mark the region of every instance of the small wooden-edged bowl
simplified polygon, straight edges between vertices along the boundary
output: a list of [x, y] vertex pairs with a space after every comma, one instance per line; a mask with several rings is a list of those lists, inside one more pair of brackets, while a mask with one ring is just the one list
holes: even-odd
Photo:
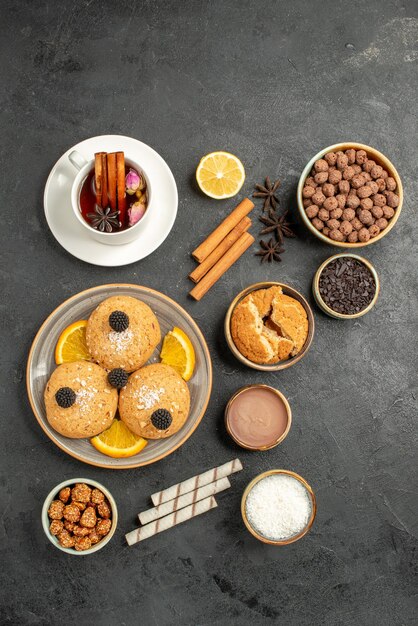
[[[297, 541], [307, 534], [312, 526], [315, 519], [317, 508], [315, 495], [310, 485], [299, 475], [293, 471], [280, 469], [274, 469], [262, 473], [257, 476], [249, 483], [244, 491], [241, 501], [241, 512], [244, 523], [249, 532], [257, 539], [264, 543], [277, 546], [281, 546], [288, 545]], [[275, 474], [283, 474], [291, 476], [299, 481], [306, 489], [310, 495], [312, 507], [310, 518], [305, 528], [299, 533], [287, 539], [275, 541], [267, 538], [257, 532], [251, 525], [248, 520], [246, 512], [246, 500], [249, 493], [256, 483], [265, 478]]]
[[[280, 391], [271, 386], [263, 384], [250, 384], [238, 389], [233, 395], [228, 402], [225, 409], [224, 417], [226, 430], [235, 443], [244, 449], [256, 451], [263, 451], [272, 449], [282, 442], [287, 436], [290, 430], [292, 419], [292, 413], [291, 408], [287, 399]], [[238, 395], [250, 388], [262, 388], [270, 390], [278, 396], [285, 406], [287, 414], [287, 424], [285, 430], [276, 441], [268, 445], [256, 447], [246, 444], [237, 438], [231, 431], [228, 418], [229, 408]]]
[[[376, 303], [380, 289], [380, 283], [378, 275], [373, 265], [365, 258], [352, 253], [339, 253], [328, 258], [322, 263], [316, 272], [313, 279], [312, 288], [313, 294], [316, 302], [323, 312], [336, 319], [349, 320], [358, 318], [364, 315], [370, 311]], [[372, 275], [375, 282], [376, 288], [375, 294], [369, 305], [364, 309], [354, 314], [343, 314], [333, 310], [325, 303], [320, 293], [319, 284], [320, 275], [326, 266], [335, 259], [343, 257], [347, 257], [355, 259], [364, 264], [368, 268]]]
[[[284, 370], [300, 361], [307, 352], [313, 340], [315, 324], [312, 310], [306, 299], [297, 291], [291, 287], [282, 283], [271, 281], [261, 282], [251, 285], [243, 290], [234, 298], [229, 307], [226, 314], [224, 324], [224, 331], [227, 343], [234, 356], [245, 365], [256, 370], [268, 372], [275, 371]], [[261, 289], [267, 289], [273, 286], [278, 286], [282, 288], [283, 293], [293, 298], [302, 304], [307, 314], [308, 322], [308, 334], [304, 345], [300, 352], [295, 356], [288, 359], [271, 364], [261, 364], [255, 363], [248, 359], [240, 353], [233, 340], [230, 329], [231, 317], [234, 309], [241, 300], [247, 295], [253, 291]]]
[[[297, 189], [297, 202], [300, 214], [303, 221], [312, 234], [327, 244], [339, 247], [351, 248], [358, 248], [366, 246], [376, 242], [380, 240], [392, 230], [396, 223], [400, 215], [403, 203], [403, 189], [400, 177], [396, 169], [389, 159], [380, 152], [374, 148], [364, 144], [352, 142], [345, 142], [332, 145], [325, 148], [316, 154], [308, 163], [305, 167], [300, 177]], [[344, 151], [349, 149], [364, 150], [378, 164], [388, 171], [389, 175], [395, 179], [397, 186], [395, 192], [399, 197], [399, 204], [395, 211], [394, 215], [389, 221], [388, 226], [375, 237], [366, 242], [348, 243], [350, 242], [338, 242], [333, 240], [315, 228], [306, 214], [303, 204], [302, 192], [306, 179], [310, 174], [312, 168], [315, 161], [321, 158], [329, 152]]]
[[[118, 513], [116, 503], [110, 492], [101, 484], [93, 479], [79, 478], [74, 478], [62, 482], [52, 489], [46, 498], [43, 505], [41, 516], [43, 529], [50, 542], [58, 549], [68, 554], [75, 556], [80, 556], [89, 555], [102, 549], [105, 545], [109, 543], [115, 532], [118, 520]], [[110, 531], [104, 538], [87, 550], [82, 551], [78, 551], [73, 548], [66, 548], [61, 546], [56, 536], [52, 535], [49, 529], [51, 521], [48, 515], [48, 510], [52, 501], [58, 499], [58, 495], [61, 489], [68, 486], [73, 486], [77, 483], [85, 483], [90, 487], [99, 489], [104, 493], [110, 505], [112, 516], [111, 515], [112, 525]]]

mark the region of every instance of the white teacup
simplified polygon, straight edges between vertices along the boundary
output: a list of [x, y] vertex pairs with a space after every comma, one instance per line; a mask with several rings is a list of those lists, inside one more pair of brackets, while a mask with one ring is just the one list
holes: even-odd
[[146, 210], [144, 216], [134, 225], [122, 231], [109, 233], [98, 231], [87, 223], [82, 216], [80, 209], [80, 192], [85, 179], [89, 173], [94, 167], [94, 159], [88, 162], [78, 151], [72, 151], [68, 156], [70, 162], [78, 171], [73, 183], [71, 191], [71, 202], [73, 211], [78, 221], [87, 231], [92, 238], [104, 244], [113, 245], [127, 244], [133, 241], [139, 237], [145, 221], [149, 219], [149, 215], [152, 208], [152, 197], [150, 181], [148, 177], [141, 167], [131, 159], [125, 158], [126, 164], [134, 169], [144, 176], [147, 187], [147, 197], [148, 201]]

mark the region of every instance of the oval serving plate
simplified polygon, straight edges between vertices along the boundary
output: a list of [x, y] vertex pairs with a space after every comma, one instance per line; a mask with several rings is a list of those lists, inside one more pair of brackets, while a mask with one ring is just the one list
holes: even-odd
[[[196, 323], [184, 309], [170, 298], [159, 292], [146, 287], [128, 284], [108, 284], [85, 290], [66, 300], [52, 312], [42, 325], [35, 337], [29, 353], [26, 376], [28, 396], [34, 413], [40, 425], [48, 437], [65, 452], [81, 461], [95, 466], [112, 469], [129, 469], [153, 463], [172, 453], [190, 437], [202, 419], [209, 401], [212, 384], [212, 366], [209, 351], [205, 340]], [[196, 362], [194, 374], [188, 382], [191, 398], [189, 417], [183, 427], [171, 437], [154, 441], [150, 440], [145, 448], [138, 454], [128, 458], [113, 458], [105, 456], [93, 447], [87, 439], [73, 439], [62, 436], [51, 427], [47, 421], [43, 396], [46, 383], [55, 367], [54, 352], [57, 341], [62, 331], [71, 323], [81, 319], [87, 319], [95, 307], [104, 299], [115, 295], [122, 295], [136, 297], [148, 304], [155, 313], [160, 323], [162, 337], [175, 326], [182, 328], [190, 338], [196, 354]], [[161, 343], [148, 362], [158, 362]]]

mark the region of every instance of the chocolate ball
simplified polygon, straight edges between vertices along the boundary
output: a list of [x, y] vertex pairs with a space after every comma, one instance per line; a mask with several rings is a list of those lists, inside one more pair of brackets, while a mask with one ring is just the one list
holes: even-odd
[[327, 165], [332, 166], [336, 164], [337, 160], [337, 155], [333, 152], [329, 152], [331, 153], [327, 153], [324, 157], [324, 160], [329, 164]]
[[314, 168], [316, 172], [323, 172], [328, 170], [329, 166], [326, 160], [324, 159], [318, 159], [314, 164]]
[[343, 213], [343, 209], [339, 207], [337, 207], [337, 208], [330, 211], [330, 218], [338, 220], [342, 215]]
[[303, 198], [311, 198], [315, 193], [315, 188], [311, 186], [305, 186], [302, 191], [302, 194]]
[[330, 212], [323, 208], [321, 208], [318, 213], [318, 218], [324, 222], [327, 222], [330, 218], [329, 213]]
[[368, 197], [372, 195], [372, 190], [370, 186], [366, 184], [367, 185], [365, 185], [361, 187], [357, 190], [357, 194], [360, 199]]
[[349, 149], [345, 151], [348, 161], [348, 164], [351, 165], [355, 163], [356, 153], [357, 152], [353, 149]]
[[334, 185], [329, 183], [325, 183], [322, 187], [322, 191], [325, 196], [327, 197], [331, 197], [335, 195], [335, 189]]
[[340, 193], [347, 194], [350, 192], [350, 183], [349, 181], [341, 180], [338, 184], [338, 186]]
[[378, 206], [383, 207], [386, 203], [386, 199], [385, 195], [381, 194], [375, 194], [372, 199], [375, 206]]
[[386, 203], [389, 207], [396, 208], [399, 204], [399, 196], [393, 192], [389, 191], [386, 197]]
[[352, 232], [353, 228], [350, 222], [346, 220], [345, 220], [341, 223], [340, 228], [340, 230], [343, 235], [346, 236], [347, 236]]
[[317, 173], [316, 172], [314, 179], [317, 184], [317, 185], [321, 185], [327, 181], [328, 179], [328, 172], [326, 171], [321, 171]]
[[388, 221], [384, 217], [380, 217], [382, 218], [377, 219], [375, 224], [379, 227], [380, 230], [384, 230], [388, 225]]
[[315, 204], [321, 207], [326, 198], [325, 197], [321, 190], [317, 190], [311, 197], [311, 198], [314, 203]]
[[380, 232], [380, 230], [379, 225], [378, 227], [376, 223], [372, 225], [368, 228], [371, 238], [372, 238], [376, 237]]
[[355, 230], [354, 230], [348, 235], [347, 240], [350, 243], [357, 243], [358, 239], [358, 232]]
[[342, 172], [336, 169], [333, 169], [329, 171], [328, 176], [328, 182], [334, 185], [338, 184], [342, 179]]
[[395, 210], [391, 207], [385, 205], [385, 206], [382, 207], [384, 217], [389, 220], [390, 219], [394, 216], [395, 212]]
[[358, 218], [362, 224], [367, 225], [371, 225], [374, 221], [372, 213], [370, 211], [363, 209], [361, 209], [358, 214]]
[[350, 221], [354, 219], [356, 215], [354, 209], [352, 208], [347, 208], [343, 210], [342, 215], [342, 219], [346, 221]]
[[306, 210], [306, 214], [310, 220], [314, 218], [317, 217], [319, 211], [319, 207], [316, 205], [311, 204], [313, 205], [309, 206]]
[[373, 202], [371, 198], [369, 197], [370, 198], [365, 198], [361, 199], [360, 204], [361, 208], [369, 210], [373, 207]]
[[396, 182], [394, 178], [388, 176], [386, 180], [386, 188], [390, 191], [395, 191], [396, 187]]
[[359, 231], [363, 228], [363, 225], [357, 217], [355, 217], [352, 221], [351, 219], [351, 224], [354, 230]]
[[370, 234], [368, 229], [364, 227], [358, 232], [358, 237], [360, 242], [366, 242], [370, 240]]
[[332, 240], [340, 242], [344, 241], [344, 236], [341, 232], [340, 230], [336, 229], [330, 231], [329, 236]]
[[359, 165], [361, 165], [367, 161], [367, 153], [363, 150], [360, 150], [356, 151], [356, 163]]
[[313, 226], [318, 230], [322, 230], [324, 228], [324, 224], [318, 217], [314, 217], [312, 221]]

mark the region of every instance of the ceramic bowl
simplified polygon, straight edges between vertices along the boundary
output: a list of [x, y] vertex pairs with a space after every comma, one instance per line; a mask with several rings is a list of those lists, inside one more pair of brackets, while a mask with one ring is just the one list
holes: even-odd
[[[331, 145], [325, 148], [316, 154], [306, 165], [300, 177], [297, 189], [297, 202], [301, 218], [304, 223], [311, 232], [315, 236], [325, 243], [333, 246], [347, 248], [358, 248], [370, 245], [380, 240], [392, 230], [400, 216], [403, 203], [403, 189], [400, 177], [396, 169], [389, 159], [376, 149], [365, 144], [348, 142]], [[397, 186], [395, 192], [399, 197], [399, 204], [392, 219], [389, 222], [388, 226], [375, 237], [366, 242], [348, 243], [350, 242], [338, 242], [334, 241], [316, 229], [306, 215], [302, 200], [302, 192], [306, 178], [310, 175], [311, 170], [315, 161], [321, 158], [329, 152], [344, 151], [348, 149], [365, 150], [370, 157], [378, 164], [388, 171], [389, 175], [395, 179]]]
[[[109, 543], [115, 532], [118, 520], [118, 513], [116, 503], [113, 497], [107, 489], [101, 484], [95, 480], [84, 478], [75, 478], [62, 482], [52, 489], [46, 498], [43, 505], [41, 516], [42, 525], [46, 536], [53, 545], [61, 551], [74, 556], [82, 556], [91, 554], [100, 550]], [[48, 510], [52, 501], [58, 498], [58, 493], [62, 488], [75, 485], [75, 483], [85, 483], [91, 487], [100, 489], [105, 495], [109, 502], [112, 513], [112, 524], [110, 532], [99, 542], [93, 545], [90, 549], [83, 551], [78, 551], [73, 548], [66, 548], [61, 546], [56, 536], [50, 533], [49, 528], [51, 521], [48, 516]]]
[[[280, 391], [268, 385], [260, 384], [253, 384], [242, 387], [235, 392], [226, 405], [224, 416], [225, 426], [228, 433], [235, 443], [244, 449], [256, 451], [263, 451], [272, 449], [284, 441], [288, 434], [289, 433], [292, 421], [292, 413], [291, 408], [287, 399]], [[248, 445], [239, 439], [233, 432], [230, 427], [229, 420], [229, 411], [230, 407], [237, 396], [251, 388], [264, 388], [276, 394], [281, 400], [286, 408], [287, 416], [287, 425], [285, 430], [277, 440], [268, 445], [256, 447]]]
[[[316, 514], [317, 508], [315, 495], [310, 485], [299, 475], [292, 471], [280, 469], [274, 469], [262, 473], [255, 477], [247, 486], [243, 494], [241, 501], [241, 514], [245, 525], [247, 529], [255, 538], [264, 543], [277, 546], [283, 546], [288, 545], [297, 541], [307, 534], [314, 522]], [[246, 500], [249, 493], [256, 483], [265, 478], [275, 474], [283, 474], [288, 475], [298, 480], [306, 489], [310, 495], [312, 507], [310, 518], [305, 528], [297, 534], [287, 539], [276, 541], [267, 538], [257, 532], [251, 525], [248, 520], [246, 512]]]
[[[297, 291], [291, 287], [282, 283], [269, 281], [267, 282], [262, 282], [251, 285], [239, 293], [230, 304], [225, 317], [224, 326], [224, 331], [227, 343], [234, 356], [242, 363], [251, 368], [261, 371], [269, 372], [283, 370], [288, 368], [300, 361], [307, 352], [313, 340], [315, 323], [312, 309], [304, 297]], [[301, 303], [307, 313], [308, 323], [308, 335], [302, 350], [295, 356], [287, 360], [272, 364], [260, 364], [252, 362], [240, 353], [233, 340], [230, 327], [232, 313], [239, 302], [246, 296], [253, 291], [261, 289], [266, 289], [273, 286], [278, 286], [282, 288], [283, 293], [293, 298]]]
[[[322, 311], [331, 317], [336, 319], [347, 320], [359, 318], [369, 312], [374, 306], [378, 297], [380, 289], [380, 283], [378, 275], [373, 265], [365, 258], [355, 254], [349, 253], [341, 253], [332, 256], [325, 260], [320, 266], [314, 276], [312, 287], [313, 294], [316, 302]], [[374, 279], [376, 286], [376, 292], [370, 304], [363, 310], [355, 314], [349, 315], [340, 313], [330, 308], [323, 300], [319, 288], [319, 281], [321, 273], [328, 264], [334, 260], [342, 257], [347, 257], [355, 259], [364, 264], [370, 271]]]
[[[184, 309], [170, 298], [159, 292], [144, 286], [125, 284], [108, 284], [88, 289], [75, 295], [64, 302], [53, 311], [42, 325], [33, 342], [28, 359], [26, 376], [28, 396], [36, 418], [47, 436], [66, 453], [88, 464], [111, 469], [126, 469], [151, 464], [172, 453], [190, 437], [199, 424], [205, 412], [210, 396], [212, 384], [212, 368], [210, 354], [205, 340], [196, 323]], [[114, 295], [136, 297], [149, 305], [156, 315], [160, 325], [162, 337], [175, 326], [181, 327], [191, 340], [196, 356], [195, 369], [192, 377], [188, 382], [191, 400], [189, 416], [181, 429], [170, 437], [157, 440], [150, 440], [142, 451], [129, 458], [114, 458], [104, 455], [93, 447], [88, 439], [74, 439], [62, 436], [51, 427], [46, 417], [44, 394], [46, 384], [52, 372], [56, 367], [54, 356], [55, 346], [62, 331], [69, 325], [77, 320], [88, 319], [91, 313], [104, 299]], [[158, 362], [161, 348], [160, 343], [147, 363]]]

